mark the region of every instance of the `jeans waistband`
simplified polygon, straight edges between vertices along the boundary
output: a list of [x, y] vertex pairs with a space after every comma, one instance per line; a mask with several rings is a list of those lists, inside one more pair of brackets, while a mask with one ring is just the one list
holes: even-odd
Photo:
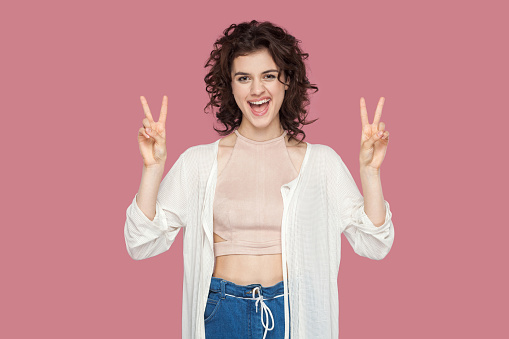
[[[215, 277], [211, 277], [210, 291], [219, 292], [223, 300], [228, 295], [236, 298], [251, 299], [255, 302], [256, 308], [256, 313], [260, 307], [261, 324], [265, 329], [263, 339], [265, 339], [268, 331], [274, 330], [274, 318], [272, 312], [265, 302], [265, 300], [269, 300], [275, 298], [279, 298], [284, 296], [284, 286], [282, 281], [272, 286], [264, 287], [260, 284], [239, 285], [227, 280]], [[269, 327], [269, 316], [273, 327]]]
[[[222, 292], [231, 295], [239, 297], [252, 298], [261, 295], [265, 299], [269, 299], [284, 294], [284, 288], [283, 281], [281, 281], [276, 284], [272, 286], [265, 287], [260, 284], [238, 285], [228, 280], [215, 277], [211, 277], [210, 290], [214, 292]], [[257, 290], [254, 297], [253, 295], [253, 291], [255, 289]]]

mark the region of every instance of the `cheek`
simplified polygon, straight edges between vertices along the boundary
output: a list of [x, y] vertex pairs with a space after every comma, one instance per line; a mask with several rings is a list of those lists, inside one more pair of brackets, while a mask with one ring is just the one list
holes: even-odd
[[232, 93], [237, 104], [240, 106], [241, 101], [242, 99], [241, 100], [241, 95], [239, 93], [237, 89], [233, 88], [232, 89]]
[[285, 94], [285, 89], [283, 85], [279, 84], [275, 84], [270, 90], [274, 96], [276, 96], [279, 98], [283, 98]]
[[241, 88], [243, 87], [236, 86], [232, 86], [232, 92], [237, 102], [242, 101], [243, 101], [246, 96], [245, 89]]
[[281, 103], [282, 105], [282, 101], [283, 102], [285, 98], [285, 94], [284, 87], [282, 89], [278, 89], [277, 93], [276, 96], [277, 94], [277, 99], [280, 105]]

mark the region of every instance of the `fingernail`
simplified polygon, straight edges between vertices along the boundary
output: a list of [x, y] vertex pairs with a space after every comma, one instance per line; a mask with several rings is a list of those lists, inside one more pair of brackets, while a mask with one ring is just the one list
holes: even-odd
[[151, 133], [151, 129], [149, 128], [146, 129], [146, 130], [149, 135]]
[[383, 131], [379, 131], [378, 134], [378, 136], [382, 136], [383, 135]]

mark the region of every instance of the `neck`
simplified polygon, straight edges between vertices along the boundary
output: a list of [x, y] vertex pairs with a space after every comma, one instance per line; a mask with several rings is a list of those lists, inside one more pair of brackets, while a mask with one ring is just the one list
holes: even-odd
[[279, 137], [283, 134], [284, 130], [281, 125], [278, 125], [277, 128], [263, 128], [265, 129], [247, 128], [240, 125], [237, 130], [241, 135], [249, 139], [256, 141], [261, 141], [261, 142]]

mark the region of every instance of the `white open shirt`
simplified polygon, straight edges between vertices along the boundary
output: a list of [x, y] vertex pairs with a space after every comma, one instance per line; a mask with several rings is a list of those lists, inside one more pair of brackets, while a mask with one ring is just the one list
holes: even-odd
[[[341, 234], [343, 232], [357, 255], [380, 261], [389, 253], [394, 240], [394, 230], [389, 203], [385, 200], [386, 213], [384, 225], [376, 227], [364, 212], [364, 199], [348, 169], [338, 154], [330, 146], [307, 143], [307, 149], [298, 177], [281, 187], [284, 206], [281, 234], [283, 278], [284, 283], [285, 339], [289, 339], [289, 310], [291, 314], [291, 335], [292, 339], [305, 338], [339, 338], [339, 304], [337, 283], [341, 254]], [[181, 154], [160, 184], [157, 198], [155, 219], [151, 221], [138, 207], [135, 196], [127, 210], [124, 232], [127, 251], [133, 259], [140, 260], [152, 257], [168, 250], [179, 232], [183, 228], [183, 248], [184, 270], [182, 316], [182, 338], [205, 339], [204, 314], [215, 261], [213, 249], [213, 204], [217, 175], [217, 162], [218, 141], [190, 147]]]

